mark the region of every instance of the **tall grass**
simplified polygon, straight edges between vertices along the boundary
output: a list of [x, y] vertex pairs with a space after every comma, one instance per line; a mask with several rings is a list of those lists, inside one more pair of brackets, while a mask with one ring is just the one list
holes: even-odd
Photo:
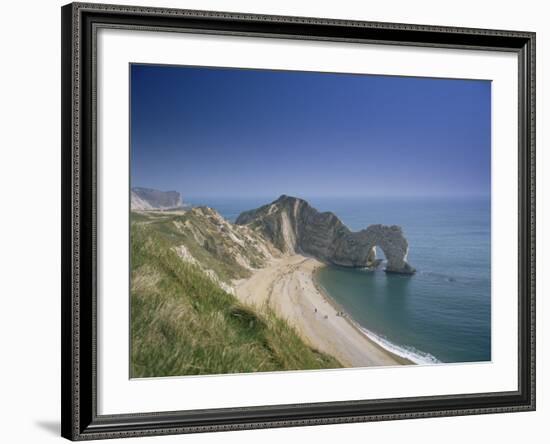
[[294, 329], [272, 312], [259, 313], [239, 303], [235, 297], [223, 291], [197, 267], [181, 260], [173, 250], [165, 235], [156, 232], [153, 225], [132, 223], [131, 231], [131, 377], [154, 377], [180, 375], [192, 375], [331, 368], [342, 367], [337, 360], [313, 349], [303, 342]]

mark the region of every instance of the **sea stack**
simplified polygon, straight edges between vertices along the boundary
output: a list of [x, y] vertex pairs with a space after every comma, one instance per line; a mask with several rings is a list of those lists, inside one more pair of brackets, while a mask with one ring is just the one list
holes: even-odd
[[408, 243], [400, 226], [372, 225], [358, 232], [352, 232], [331, 212], [319, 212], [304, 200], [294, 197], [282, 195], [275, 201], [259, 208], [241, 213], [235, 223], [239, 225], [246, 225], [261, 233], [283, 252], [290, 253], [299, 253], [312, 256], [326, 263], [347, 267], [376, 267], [380, 262], [376, 257], [376, 247], [382, 248], [387, 260], [385, 272], [408, 274], [412, 274], [416, 271], [407, 261]]

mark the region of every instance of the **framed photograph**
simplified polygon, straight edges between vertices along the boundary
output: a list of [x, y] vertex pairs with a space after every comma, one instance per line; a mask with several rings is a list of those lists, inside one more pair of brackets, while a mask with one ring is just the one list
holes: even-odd
[[62, 7], [62, 436], [76, 440], [522, 411], [535, 409], [535, 34], [526, 32], [74, 3]]

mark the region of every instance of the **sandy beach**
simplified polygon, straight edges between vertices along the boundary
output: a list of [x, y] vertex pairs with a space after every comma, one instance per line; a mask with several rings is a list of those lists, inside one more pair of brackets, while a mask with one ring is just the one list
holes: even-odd
[[340, 310], [329, 299], [315, 284], [313, 274], [316, 269], [325, 265], [315, 259], [297, 254], [276, 259], [268, 266], [255, 272], [250, 278], [234, 282], [236, 295], [242, 302], [260, 308], [271, 307], [278, 315], [295, 327], [304, 340], [313, 347], [335, 357], [346, 367], [386, 366], [406, 364], [410, 362], [384, 349], [366, 336], [347, 318], [338, 314]]

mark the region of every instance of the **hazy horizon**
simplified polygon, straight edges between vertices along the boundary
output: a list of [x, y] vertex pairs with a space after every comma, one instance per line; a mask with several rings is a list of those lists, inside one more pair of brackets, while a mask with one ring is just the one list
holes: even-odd
[[304, 198], [490, 197], [491, 127], [491, 85], [489, 81], [421, 78], [240, 69], [188, 67], [133, 64], [131, 68], [131, 186], [181, 192], [183, 199], [213, 198], [274, 199], [283, 194]]
[[357, 194], [308, 194], [288, 192], [281, 192], [273, 194], [260, 194], [256, 195], [252, 194], [238, 194], [186, 194], [183, 190], [173, 189], [163, 189], [155, 187], [138, 185], [133, 185], [132, 188], [144, 188], [167, 192], [175, 191], [180, 193], [182, 200], [219, 199], [224, 200], [233, 200], [237, 199], [250, 200], [255, 200], [262, 199], [271, 201], [275, 200], [284, 195], [299, 198], [304, 200], [313, 199], [384, 199], [397, 200], [405, 198], [418, 199], [431, 198], [435, 199], [439, 198], [460, 199], [468, 198], [477, 199], [489, 199], [491, 194], [365, 194], [361, 195]]

